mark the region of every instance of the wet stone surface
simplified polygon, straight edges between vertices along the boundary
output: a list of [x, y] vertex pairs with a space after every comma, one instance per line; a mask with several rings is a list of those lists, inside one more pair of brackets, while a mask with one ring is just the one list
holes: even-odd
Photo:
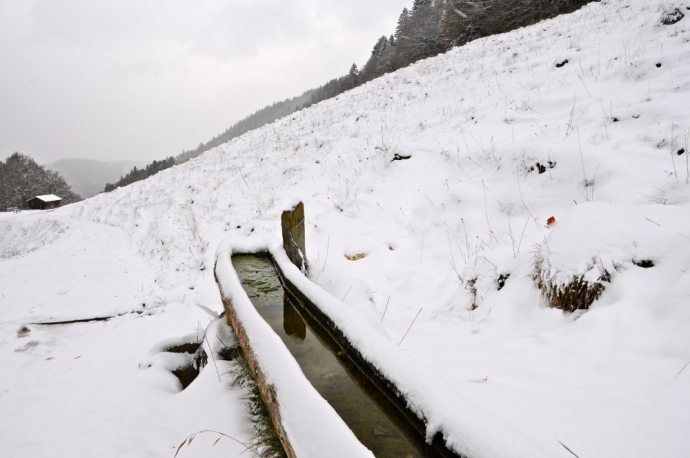
[[328, 341], [317, 323], [296, 303], [289, 297], [285, 295], [276, 271], [269, 258], [253, 256], [233, 256], [232, 261], [246, 292], [260, 314], [281, 338], [297, 361], [308, 380], [336, 411], [364, 445], [380, 458], [412, 458], [437, 456], [433, 449], [424, 443], [423, 438], [411, 432], [409, 426], [398, 420], [390, 406], [384, 406], [379, 402], [380, 394], [367, 383], [363, 375], [336, 344]]

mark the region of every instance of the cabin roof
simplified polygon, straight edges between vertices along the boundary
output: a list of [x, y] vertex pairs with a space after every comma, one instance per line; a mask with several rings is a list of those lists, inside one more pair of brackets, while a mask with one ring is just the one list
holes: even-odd
[[32, 200], [34, 199], [38, 199], [44, 202], [53, 202], [62, 200], [63, 199], [53, 194], [50, 194], [46, 195], [36, 196], [28, 200], [27, 202]]

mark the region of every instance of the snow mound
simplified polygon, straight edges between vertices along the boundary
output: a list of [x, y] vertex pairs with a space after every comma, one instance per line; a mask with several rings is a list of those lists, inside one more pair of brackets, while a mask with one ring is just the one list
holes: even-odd
[[552, 224], [553, 231], [539, 248], [535, 256], [535, 281], [556, 308], [565, 308], [554, 303], [569, 298], [560, 296], [569, 291], [571, 296], [575, 295], [572, 285], [593, 289], [594, 293], [589, 303], [575, 304], [566, 308], [571, 311], [580, 308], [586, 308], [601, 294], [606, 284], [616, 281], [616, 274], [632, 268], [654, 268], [663, 270], [662, 276], [671, 282], [679, 278], [690, 261], [690, 212], [683, 208], [672, 206], [646, 205], [634, 206], [618, 206], [597, 202], [591, 202], [576, 207], [565, 215], [562, 221]]
[[14, 218], [0, 222], [0, 259], [8, 259], [24, 255], [35, 251], [48, 244], [52, 243], [58, 239], [68, 230], [68, 226], [61, 221], [50, 219], [36, 219]]

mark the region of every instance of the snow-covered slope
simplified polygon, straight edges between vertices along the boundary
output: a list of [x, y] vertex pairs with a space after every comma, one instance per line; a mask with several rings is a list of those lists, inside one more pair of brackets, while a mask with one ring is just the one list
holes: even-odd
[[[157, 267], [155, 287], [168, 304], [196, 305], [180, 288], [213, 266], [215, 248], [225, 235], [279, 234], [280, 211], [299, 197], [307, 207], [307, 253], [312, 281], [381, 324], [391, 340], [454, 386], [458, 395], [503, 422], [547, 455], [592, 457], [685, 456], [690, 448], [690, 370], [680, 371], [690, 359], [690, 194], [688, 157], [690, 134], [690, 18], [685, 3], [656, 1], [632, 2], [615, 0], [589, 4], [580, 11], [500, 36], [485, 38], [391, 74], [243, 136], [151, 178], [68, 207], [57, 212], [122, 228]], [[588, 312], [567, 313], [546, 307], [532, 279], [535, 260], [552, 269], [541, 273], [557, 286], [579, 276], [598, 280], [605, 269], [611, 278]], [[677, 8], [687, 16], [674, 24], [662, 25], [662, 17]], [[483, 422], [474, 433], [491, 438]], [[653, 268], [638, 267], [639, 260], [652, 260]]]
[[[166, 302], [165, 292], [156, 288], [155, 277], [159, 266], [152, 265], [139, 255], [121, 229], [47, 212], [0, 213], [0, 234], [7, 240], [14, 235], [19, 243], [4, 246], [0, 237], [0, 329], [0, 456], [8, 457], [171, 457], [182, 441], [192, 433], [208, 429], [220, 431], [244, 442], [251, 440], [251, 427], [243, 389], [231, 387], [232, 379], [227, 373], [230, 363], [218, 361], [218, 374], [212, 365], [185, 392], [161, 360], [170, 353], [148, 356], [147, 352], [159, 342], [186, 335], [206, 326], [210, 317], [198, 307]], [[203, 433], [194, 442], [195, 446], [181, 451], [177, 457], [244, 456], [245, 446], [224, 437], [214, 448], [213, 443], [222, 436], [214, 433]], [[211, 279], [209, 290], [180, 285], [180, 289], [201, 304], [220, 299]], [[32, 323], [62, 321], [113, 316], [111, 320], [47, 326]]]

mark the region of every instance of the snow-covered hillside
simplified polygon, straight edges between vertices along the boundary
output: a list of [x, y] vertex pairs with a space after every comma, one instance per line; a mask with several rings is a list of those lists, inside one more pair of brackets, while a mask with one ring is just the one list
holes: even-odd
[[[149, 179], [56, 211], [55, 215], [102, 223], [126, 232], [151, 266], [150, 294], [182, 321], [191, 317], [179, 311], [201, 303], [220, 312], [220, 304], [190, 292], [189, 286], [211, 290], [215, 248], [226, 235], [280, 234], [280, 212], [297, 198], [304, 200], [307, 215], [306, 236], [311, 280], [383, 326], [389, 338], [414, 358], [454, 386], [458, 395], [508, 426], [548, 456], [612, 457], [685, 456], [690, 448], [690, 369], [680, 371], [690, 359], [690, 110], [690, 7], [680, 2], [610, 0], [590, 4], [580, 11], [500, 36], [485, 38], [391, 74], [241, 137]], [[547, 307], [533, 281], [534, 272], [554, 289], [580, 278], [605, 287], [588, 311], [567, 312]], [[687, 17], [666, 26], [661, 20], [676, 8]], [[470, 433], [489, 438], [492, 432], [481, 423]], [[513, 456], [507, 447], [500, 456]]]

